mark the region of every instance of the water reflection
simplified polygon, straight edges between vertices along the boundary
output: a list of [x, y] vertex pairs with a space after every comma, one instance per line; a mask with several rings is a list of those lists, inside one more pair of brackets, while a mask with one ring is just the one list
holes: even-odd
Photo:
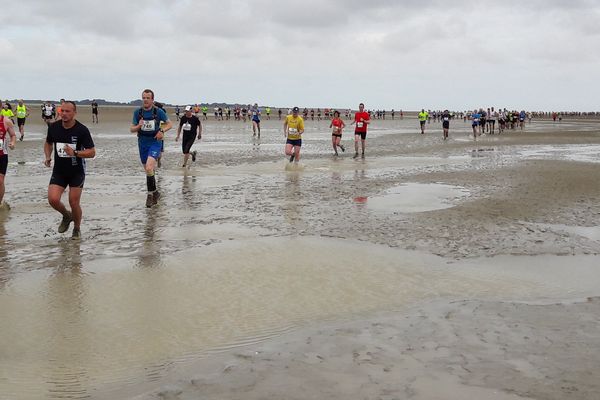
[[284, 203], [282, 207], [286, 222], [298, 228], [298, 225], [301, 221], [301, 215], [300, 211], [302, 198], [301, 197], [300, 171], [288, 171], [286, 174], [286, 179], [284, 184], [283, 193]]

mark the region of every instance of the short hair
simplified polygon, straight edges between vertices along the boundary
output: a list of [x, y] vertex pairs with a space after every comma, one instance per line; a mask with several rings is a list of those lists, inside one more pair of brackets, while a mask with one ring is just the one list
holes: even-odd
[[154, 99], [154, 92], [150, 89], [144, 89], [142, 93], [142, 94], [145, 93], [150, 93], [152, 95], [152, 99]]
[[361, 104], [364, 108], [364, 103], [360, 103], [359, 106], [361, 106]]
[[336, 113], [339, 117], [340, 116], [340, 112], [336, 110], [335, 110], [333, 114], [334, 114], [335, 117]]
[[73, 105], [74, 109], [75, 112], [77, 109], [76, 103], [74, 101], [68, 100], [69, 101], [64, 101], [64, 104], [69, 104]]

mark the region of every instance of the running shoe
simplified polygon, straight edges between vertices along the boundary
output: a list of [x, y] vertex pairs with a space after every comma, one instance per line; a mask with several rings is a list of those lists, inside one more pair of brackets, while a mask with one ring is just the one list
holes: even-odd
[[23, 141], [24, 137], [25, 136], [20, 136], [19, 140], [22, 141]]
[[292, 155], [290, 157], [290, 162], [293, 162], [295, 157], [295, 155], [293, 152]]
[[58, 228], [58, 233], [63, 233], [67, 231], [71, 222], [72, 222], [72, 213], [67, 211], [67, 214], [63, 216], [62, 220]]
[[153, 205], [159, 204], [158, 203], [158, 201], [161, 196], [160, 192], [156, 191], [155, 191], [153, 195]]
[[152, 194], [150, 193], [148, 193], [146, 201], [146, 206], [147, 208], [151, 208], [154, 203], [153, 198], [154, 198]]
[[344, 146], [340, 144], [339, 146], [343, 153], [344, 151], [345, 153], [345, 147]]
[[81, 238], [81, 233], [79, 228], [74, 228], [72, 232], [71, 240], [80, 240]]
[[365, 154], [363, 152], [361, 155], [362, 160], [363, 159], [365, 158]]
[[359, 154], [358, 153], [354, 153], [356, 154], [352, 157], [355, 159], [358, 158]]
[[197, 153], [195, 150], [191, 152], [192, 160], [192, 162], [195, 162], [196, 161], [196, 157]]

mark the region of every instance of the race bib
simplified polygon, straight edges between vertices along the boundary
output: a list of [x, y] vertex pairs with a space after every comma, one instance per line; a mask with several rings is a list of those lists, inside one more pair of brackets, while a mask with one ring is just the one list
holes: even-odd
[[357, 127], [359, 128], [363, 128], [364, 124], [363, 122], [357, 122]]
[[45, 116], [50, 116], [52, 115], [52, 111], [51, 109], [47, 109], [47, 107], [44, 112]]
[[152, 132], [156, 130], [155, 128], [156, 122], [154, 119], [152, 120], [143, 120], [142, 126], [141, 129], [143, 131]]
[[185, 123], [182, 125], [182, 129], [185, 131], [190, 131], [191, 129], [191, 124], [189, 123]]
[[448, 117], [444, 117], [443, 119], [446, 123], [447, 121], [448, 123], [449, 119]]
[[70, 143], [58, 143], [57, 141], [56, 146], [56, 150], [59, 157], [64, 158], [69, 158], [74, 156], [72, 156], [67, 154], [64, 148], [67, 146], [73, 149], [75, 149], [75, 145]]
[[5, 143], [4, 139], [0, 139], [0, 149], [5, 150]]

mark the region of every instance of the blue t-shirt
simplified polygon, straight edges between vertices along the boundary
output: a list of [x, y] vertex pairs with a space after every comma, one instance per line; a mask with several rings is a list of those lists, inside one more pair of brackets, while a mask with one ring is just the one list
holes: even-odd
[[523, 110], [519, 115], [520, 119], [524, 120], [526, 118], [526, 114]]
[[477, 113], [475, 114], [473, 114], [472, 117], [473, 123], [478, 123], [480, 121], [481, 115], [482, 114]]
[[258, 108], [253, 108], [252, 110], [251, 108], [252, 116], [252, 120], [258, 122], [260, 122], [260, 109]]
[[133, 114], [133, 125], [137, 125], [140, 120], [140, 111], [143, 111], [142, 117], [145, 121], [141, 128], [139, 132], [138, 131], [139, 136], [150, 137], [154, 137], [158, 132], [160, 128], [160, 122], [167, 122], [168, 118], [164, 110], [154, 106], [155, 112], [153, 109], [147, 110], [140, 108], [136, 109]]

